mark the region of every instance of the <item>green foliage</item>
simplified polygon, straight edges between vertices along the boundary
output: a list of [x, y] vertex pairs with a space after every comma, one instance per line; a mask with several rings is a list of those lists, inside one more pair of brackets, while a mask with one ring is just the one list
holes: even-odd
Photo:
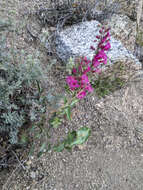
[[104, 78], [99, 78], [98, 80], [94, 81], [93, 87], [95, 87], [95, 91], [98, 96], [98, 97], [102, 98], [100, 97], [106, 97], [104, 96], [108, 95], [116, 90], [121, 88], [124, 84], [125, 83], [124, 80], [118, 77], [116, 78], [106, 77], [102, 77]]
[[45, 149], [47, 145], [47, 143], [45, 141], [41, 146], [39, 151], [37, 155], [39, 157], [42, 155], [45, 150]]
[[76, 145], [80, 145], [87, 141], [87, 140], [91, 133], [91, 130], [90, 129], [86, 127], [83, 127], [81, 128], [77, 131], [73, 131], [70, 133], [68, 135], [66, 139], [58, 145], [54, 147], [54, 150], [58, 152], [60, 152], [65, 148], [69, 150], [71, 150], [72, 147]]
[[79, 100], [80, 99], [75, 98], [75, 97], [69, 101], [65, 96], [64, 99], [64, 105], [61, 107], [59, 109], [56, 113], [55, 112], [50, 120], [50, 123], [52, 127], [57, 128], [62, 122], [64, 114], [70, 122], [71, 120], [71, 111], [72, 109]]
[[[10, 143], [14, 144], [18, 143], [18, 134], [20, 129], [23, 125], [29, 121], [34, 121], [38, 120], [40, 113], [45, 111], [44, 105], [46, 100], [42, 96], [41, 83], [44, 78], [43, 71], [38, 61], [31, 56], [27, 56], [23, 55], [24, 57], [24, 61], [19, 63], [18, 60], [16, 60], [18, 52], [8, 52], [6, 49], [5, 39], [0, 40], [0, 99], [0, 133], [5, 132], [9, 134], [10, 139]], [[19, 56], [21, 59], [20, 53]]]
[[56, 128], [62, 123], [61, 118], [60, 118], [56, 116], [55, 116], [50, 120], [50, 124], [55, 128]]
[[69, 74], [70, 76], [72, 74], [72, 70], [75, 66], [75, 63], [73, 58], [71, 57], [70, 57], [67, 64], [66, 65], [66, 70]]

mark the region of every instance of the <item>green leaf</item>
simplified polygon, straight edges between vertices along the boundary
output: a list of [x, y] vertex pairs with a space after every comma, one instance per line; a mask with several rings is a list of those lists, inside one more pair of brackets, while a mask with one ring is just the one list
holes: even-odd
[[80, 100], [76, 99], [75, 99], [71, 102], [70, 106], [72, 107]]
[[39, 158], [44, 152], [44, 150], [47, 144], [46, 142], [45, 142], [41, 145], [40, 150], [37, 155]]
[[71, 151], [72, 149], [73, 148], [69, 146], [65, 146], [65, 148], [66, 150]]
[[68, 103], [67, 102], [67, 98], [65, 96], [64, 98], [64, 104]]
[[60, 152], [64, 149], [65, 143], [64, 142], [58, 145], [53, 147], [53, 150], [59, 152]]
[[60, 152], [65, 148], [69, 150], [71, 150], [71, 149], [74, 145], [78, 145], [82, 144], [87, 141], [87, 140], [91, 133], [91, 129], [90, 129], [86, 127], [81, 127], [83, 128], [80, 128], [77, 132], [75, 131], [70, 132], [65, 140], [60, 144], [56, 146], [54, 146], [53, 150], [59, 152]]
[[38, 152], [37, 157], [39, 158], [43, 153], [44, 152]]
[[71, 120], [71, 108], [68, 106], [69, 107], [65, 108], [65, 112], [68, 119], [69, 120]]
[[76, 133], [76, 138], [72, 143], [71, 141], [70, 146], [82, 144], [87, 141], [87, 140], [91, 133], [91, 130], [90, 129], [86, 127], [83, 127], [79, 129]]
[[34, 150], [35, 146], [34, 143], [31, 147], [28, 155], [29, 157], [33, 155], [34, 154]]
[[76, 137], [76, 131], [71, 131], [73, 132], [69, 133], [67, 138], [65, 142], [65, 146], [67, 143], [69, 145], [73, 143], [75, 141]]
[[34, 135], [34, 138], [36, 138], [40, 139], [42, 135], [42, 133], [38, 132]]
[[21, 136], [20, 140], [20, 144], [24, 144], [23, 145], [28, 143], [28, 135], [25, 133], [24, 132]]
[[16, 16], [16, 11], [15, 10], [11, 10], [10, 9], [9, 14], [15, 14]]
[[55, 128], [57, 128], [61, 123], [61, 119], [58, 117], [53, 117], [55, 118], [51, 119], [50, 124]]

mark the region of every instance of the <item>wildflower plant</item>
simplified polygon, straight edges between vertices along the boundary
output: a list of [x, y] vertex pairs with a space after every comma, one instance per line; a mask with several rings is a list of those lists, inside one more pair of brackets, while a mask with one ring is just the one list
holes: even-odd
[[72, 69], [72, 75], [68, 76], [67, 75], [66, 81], [68, 85], [70, 90], [76, 92], [76, 96], [78, 99], [82, 99], [83, 98], [89, 93], [93, 92], [93, 89], [91, 84], [90, 77], [91, 76], [95, 73], [99, 73], [102, 65], [106, 65], [107, 63], [107, 58], [106, 51], [107, 51], [111, 48], [110, 41], [110, 31], [109, 27], [107, 30], [105, 27], [102, 27], [100, 31], [99, 29], [99, 35], [95, 37], [98, 38], [94, 41], [95, 43], [98, 39], [99, 41], [99, 43], [96, 50], [94, 46], [89, 47], [94, 51], [95, 51], [95, 55], [93, 56], [92, 60], [90, 60], [86, 57], [83, 57], [79, 63], [79, 65], [75, 65], [77, 66]]
[[[88, 59], [87, 56], [83, 57], [79, 60], [73, 66], [73, 62], [70, 58], [70, 63], [72, 63], [70, 66], [70, 75], [66, 77], [67, 88], [72, 95], [72, 97], [70, 98], [64, 97], [64, 105], [56, 112], [54, 117], [50, 120], [51, 124], [53, 127], [57, 127], [62, 123], [63, 115], [66, 115], [68, 120], [71, 120], [71, 110], [76, 103], [81, 99], [82, 99], [88, 94], [92, 92], [93, 92], [95, 85], [93, 87], [92, 83], [93, 83], [91, 79], [92, 79], [94, 75], [99, 73], [102, 65], [106, 65], [107, 63], [107, 57], [106, 52], [111, 48], [110, 41], [110, 28], [106, 29], [105, 27], [102, 27], [100, 31], [98, 36], [96, 36], [96, 40], [93, 42], [99, 41], [97, 48], [96, 50], [94, 46], [89, 47], [95, 52], [95, 53], [92, 59], [93, 60]], [[64, 142], [64, 143], [58, 146], [57, 146], [58, 151], [63, 149], [63, 148], [67, 146], [65, 145], [67, 141]], [[89, 136], [88, 132], [87, 131], [87, 136]], [[88, 128], [85, 129], [88, 130]], [[87, 139], [86, 136], [85, 139]]]

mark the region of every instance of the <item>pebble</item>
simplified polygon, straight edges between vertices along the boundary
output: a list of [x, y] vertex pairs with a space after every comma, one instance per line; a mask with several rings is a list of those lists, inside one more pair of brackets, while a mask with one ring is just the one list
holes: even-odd
[[32, 171], [30, 174], [30, 177], [33, 179], [37, 178], [36, 177], [36, 173]]

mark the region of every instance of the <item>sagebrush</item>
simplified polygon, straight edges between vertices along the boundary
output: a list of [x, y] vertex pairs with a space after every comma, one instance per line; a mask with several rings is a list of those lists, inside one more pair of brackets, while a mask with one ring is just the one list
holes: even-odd
[[6, 46], [5, 39], [1, 39], [0, 44], [0, 134], [5, 133], [9, 134], [9, 139], [10, 143], [14, 144], [18, 143], [18, 134], [21, 127], [28, 122], [37, 120], [40, 113], [45, 111], [44, 99], [40, 97], [42, 92], [41, 87], [42, 81], [45, 80], [45, 76], [38, 60], [38, 59], [34, 58], [30, 55], [26, 56], [26, 58], [24, 54], [24, 60], [22, 63], [18, 63], [15, 59], [15, 62], [13, 61], [15, 57], [21, 56], [16, 52], [11, 53], [11, 51], [6, 50]]

